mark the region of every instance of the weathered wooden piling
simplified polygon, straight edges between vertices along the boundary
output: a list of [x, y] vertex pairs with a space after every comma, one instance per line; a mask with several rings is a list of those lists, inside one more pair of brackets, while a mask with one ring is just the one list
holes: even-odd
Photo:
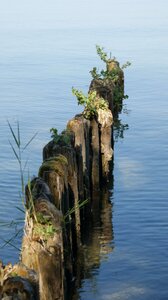
[[89, 90], [92, 91], [96, 91], [98, 96], [103, 98], [104, 99], [108, 101], [109, 107], [110, 110], [113, 111], [114, 103], [114, 88], [115, 86], [112, 80], [107, 79], [103, 79], [99, 78], [101, 79], [93, 79], [90, 84]]
[[24, 265], [22, 263], [18, 263], [18, 264], [13, 266], [9, 264], [5, 266], [4, 267], [2, 263], [0, 265], [0, 299], [16, 299], [35, 300], [39, 299], [38, 294], [39, 296], [38, 289], [38, 278], [36, 272], [28, 268]]
[[97, 120], [93, 119], [91, 121], [91, 158], [92, 156], [91, 162], [92, 160], [91, 167], [91, 177], [92, 191], [99, 191], [100, 187], [100, 145], [99, 130], [99, 126]]
[[[27, 197], [28, 209], [25, 222], [25, 232], [23, 238], [21, 256], [21, 260], [23, 264], [36, 272], [39, 278], [39, 289], [40, 299], [44, 300], [49, 299], [57, 299], [64, 300], [64, 290], [63, 283], [64, 279], [63, 256], [63, 241], [62, 224], [63, 220], [61, 211], [57, 209], [55, 205], [48, 200], [47, 197], [37, 197], [39, 189], [39, 179], [37, 178], [28, 189]], [[42, 181], [40, 178], [40, 184], [42, 187]]]
[[[115, 81], [110, 78], [94, 78], [90, 84], [89, 93], [95, 91], [96, 103], [104, 101], [104, 108], [94, 109], [90, 118], [86, 117], [85, 113], [77, 115], [68, 122], [66, 129], [61, 135], [57, 135], [43, 148], [43, 162], [39, 170], [38, 177], [33, 179], [26, 187], [26, 212], [24, 233], [21, 254], [21, 263], [11, 268], [7, 272], [4, 266], [0, 264], [0, 299], [10, 299], [69, 300], [66, 296], [68, 285], [74, 276], [80, 281], [81, 271], [84, 267], [84, 261], [90, 256], [89, 264], [85, 271], [89, 272], [91, 268], [100, 264], [101, 252], [109, 250], [101, 247], [100, 235], [107, 245], [113, 235], [111, 224], [111, 206], [108, 201], [107, 186], [110, 174], [110, 165], [113, 155], [113, 146], [112, 134], [113, 116], [117, 115], [121, 108], [122, 98], [124, 91], [124, 74], [116, 60], [107, 60], [107, 73], [113, 72], [116, 76]], [[92, 238], [90, 248], [86, 250], [82, 245], [84, 238], [83, 231], [90, 231], [91, 226], [100, 223], [104, 224], [102, 232], [96, 231]], [[100, 195], [104, 189], [106, 193], [105, 201], [103, 202]], [[87, 204], [81, 209], [84, 201], [87, 200]], [[81, 269], [78, 267], [80, 260]], [[91, 255], [94, 251], [94, 259]]]
[[69, 201], [68, 192], [68, 172], [67, 170], [68, 162], [65, 156], [64, 156], [60, 154], [56, 156], [46, 159], [42, 164], [39, 170], [39, 177], [43, 179], [48, 185], [49, 187], [54, 200], [54, 204], [58, 210], [61, 210], [64, 215], [69, 208], [68, 199]]
[[110, 110], [102, 111], [104, 110], [99, 109], [98, 114], [98, 120], [100, 131], [100, 145], [101, 165], [101, 180], [104, 181], [108, 181], [109, 177], [109, 163], [111, 160], [113, 155], [112, 142], [112, 130], [113, 118], [112, 114]]
[[84, 198], [87, 198], [91, 196], [89, 195], [90, 189], [90, 181], [88, 177], [89, 177], [90, 167], [90, 147], [89, 143], [90, 139], [90, 121], [84, 118], [85, 117], [81, 114], [82, 115], [77, 115], [67, 123], [67, 129], [74, 133], [74, 147], [76, 154], [77, 165], [78, 171], [78, 180], [79, 196], [80, 200], [84, 200]]

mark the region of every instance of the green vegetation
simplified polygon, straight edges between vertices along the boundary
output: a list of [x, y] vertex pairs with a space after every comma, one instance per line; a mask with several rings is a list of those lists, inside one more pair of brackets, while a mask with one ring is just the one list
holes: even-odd
[[104, 48], [99, 46], [100, 45], [96, 45], [96, 47], [97, 53], [101, 60], [105, 62], [106, 63], [107, 63], [112, 60], [115, 61], [116, 61], [116, 58], [115, 57], [111, 58], [111, 52], [110, 54], [110, 58], [108, 58], [108, 56], [106, 52], [104, 52]]
[[114, 83], [118, 81], [117, 80], [119, 79], [118, 69], [115, 69], [111, 71], [105, 70], [101, 70], [99, 74], [98, 71], [96, 67], [94, 67], [90, 72], [94, 80], [95, 79], [107, 79], [107, 80], [109, 79], [113, 81]]
[[81, 209], [87, 204], [89, 200], [87, 198], [86, 200], [80, 201], [78, 201], [78, 203], [72, 207], [72, 208], [67, 211], [63, 218], [63, 220], [66, 224], [67, 222], [67, 221], [72, 214], [77, 210], [75, 209]]
[[123, 70], [131, 65], [131, 64], [128, 60], [126, 63], [122, 65], [121, 69]]
[[[13, 128], [9, 121], [7, 121], [9, 128], [13, 140], [13, 144], [10, 140], [9, 143], [13, 152], [17, 162], [18, 162], [19, 167], [20, 179], [20, 183], [21, 187], [20, 196], [23, 207], [23, 209], [19, 207], [15, 207], [24, 214], [25, 214], [26, 207], [25, 198], [26, 200], [25, 189], [25, 174], [28, 161], [23, 159], [24, 153], [27, 149], [30, 144], [34, 139], [36, 137], [37, 133], [35, 133], [29, 141], [24, 145], [22, 145], [21, 137], [20, 126], [19, 122], [16, 123], [16, 132]], [[23, 224], [24, 220], [24, 216], [23, 218], [19, 218], [8, 223], [0, 223], [0, 225], [13, 227], [15, 228], [15, 232], [11, 238], [7, 240], [2, 240], [5, 242], [4, 243], [1, 248], [2, 248], [8, 244], [19, 250], [14, 244], [13, 242], [17, 236], [18, 237], [23, 231], [23, 229], [18, 229], [17, 225]], [[28, 212], [33, 214], [36, 220], [36, 216], [34, 206], [33, 197], [30, 188], [30, 184], [29, 173], [28, 176], [28, 183], [27, 185], [30, 197], [30, 206]]]
[[45, 240], [49, 237], [53, 237], [54, 235], [57, 231], [51, 220], [51, 218], [50, 216], [46, 216], [39, 212], [39, 213], [36, 214], [37, 218], [37, 222], [34, 224], [33, 233], [35, 235], [40, 236], [41, 239]]
[[7, 121], [11, 134], [13, 138], [14, 144], [10, 141], [9, 142], [19, 166], [20, 175], [21, 187], [21, 199], [24, 209], [25, 207], [25, 171], [27, 164], [28, 160], [27, 159], [25, 163], [23, 160], [23, 154], [27, 148], [36, 136], [37, 134], [36, 132], [31, 139], [23, 146], [22, 145], [21, 139], [20, 128], [19, 122], [17, 122], [17, 126], [16, 133], [14, 131], [9, 121]]
[[97, 116], [97, 113], [98, 109], [102, 109], [104, 110], [108, 109], [108, 104], [106, 100], [102, 98], [101, 98], [97, 95], [96, 91], [90, 91], [86, 97], [82, 92], [74, 88], [72, 88], [72, 92], [76, 97], [78, 101], [78, 105], [82, 105], [84, 106], [84, 110], [83, 114], [86, 119], [92, 119], [92, 118]]
[[52, 128], [50, 129], [51, 137], [56, 144], [59, 143], [57, 144], [66, 145], [70, 145], [71, 141], [71, 137], [72, 133], [68, 130], [64, 130], [61, 134], [58, 134], [58, 130], [56, 128]]
[[124, 69], [131, 65], [132, 64], [128, 61], [120, 67], [115, 57], [111, 58], [111, 53], [109, 58], [106, 52], [104, 52], [104, 48], [97, 45], [96, 46], [97, 53], [101, 60], [106, 63], [106, 68], [105, 70], [103, 69], [99, 72], [97, 68], [95, 66], [90, 72], [91, 74], [93, 79], [105, 80], [110, 81], [114, 84], [114, 100], [116, 108], [117, 108], [117, 103], [121, 102], [122, 99], [124, 99], [128, 98], [128, 96], [124, 94], [123, 82], [124, 78], [123, 69]]
[[[94, 80], [95, 79], [110, 79], [114, 81], [114, 82], [118, 80], [118, 68], [110, 71], [108, 69], [104, 70], [102, 69], [99, 74], [97, 67], [94, 67], [90, 72]], [[111, 62], [116, 62], [116, 58], [115, 57], [111, 58], [111, 53], [109, 59], [108, 56], [106, 52], [104, 52], [104, 48], [99, 46], [100, 45], [96, 45], [96, 47], [97, 53], [100, 58], [104, 63], [105, 61], [106, 67]]]
[[[109, 59], [106, 52], [104, 52], [104, 48], [97, 45], [96, 46], [97, 54], [104, 63], [105, 61], [106, 66], [106, 70], [101, 70], [100, 73], [99, 73], [97, 68], [95, 67], [90, 71], [91, 75], [92, 75], [93, 79], [109, 79], [116, 83], [119, 78], [120, 74], [121, 76], [121, 71], [131, 65], [131, 63], [127, 61], [125, 64], [124, 63], [120, 69], [120, 67], [115, 57], [111, 58], [111, 53]], [[109, 69], [110, 64], [113, 65], [113, 68]]]
[[67, 168], [68, 164], [67, 158], [63, 155], [59, 154], [60, 155], [56, 156], [46, 159], [42, 164], [39, 170], [39, 177], [41, 177], [43, 176], [43, 172], [48, 171], [55, 171], [58, 175], [63, 177], [65, 173], [65, 168]]
[[53, 237], [56, 232], [56, 230], [52, 224], [46, 224], [36, 223], [34, 226], [34, 227], [33, 231], [34, 235], [41, 236], [39, 237], [43, 240], [45, 240], [49, 237]]

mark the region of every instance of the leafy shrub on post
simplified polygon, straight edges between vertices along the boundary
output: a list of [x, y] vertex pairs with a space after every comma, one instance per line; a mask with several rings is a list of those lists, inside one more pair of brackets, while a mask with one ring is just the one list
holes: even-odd
[[76, 97], [78, 101], [78, 105], [83, 105], [84, 107], [84, 109], [83, 114], [86, 119], [92, 119], [97, 116], [97, 113], [99, 109], [106, 110], [108, 109], [108, 104], [106, 100], [105, 99], [98, 96], [96, 91], [93, 91], [89, 92], [87, 96], [84, 95], [83, 92], [78, 90], [74, 88], [72, 88], [72, 92]]
[[119, 63], [116, 59], [115, 57], [111, 58], [111, 52], [109, 58], [106, 52], [104, 52], [104, 48], [97, 45], [96, 46], [97, 53], [101, 60], [106, 63], [106, 68], [105, 70], [103, 69], [99, 72], [97, 68], [95, 66], [90, 72], [91, 74], [93, 79], [112, 81], [114, 85], [114, 101], [117, 106], [117, 102], [119, 102], [123, 99], [128, 98], [128, 96], [124, 94], [124, 89], [123, 84], [124, 78], [123, 69], [124, 69], [131, 65], [131, 63], [127, 61], [127, 62], [120, 67]]
[[[104, 52], [104, 48], [99, 46], [100, 45], [96, 45], [96, 47], [97, 53], [101, 60], [106, 63], [106, 70], [101, 70], [99, 74], [98, 71], [98, 70], [95, 66], [90, 72], [91, 74], [94, 79], [111, 79], [115, 81], [117, 78], [118, 80], [117, 76], [120, 70], [122, 70], [126, 68], [132, 64], [128, 61], [120, 67], [118, 62], [115, 57], [111, 58], [111, 52], [109, 59], [108, 56], [106, 52]], [[111, 65], [112, 67], [109, 66]]]

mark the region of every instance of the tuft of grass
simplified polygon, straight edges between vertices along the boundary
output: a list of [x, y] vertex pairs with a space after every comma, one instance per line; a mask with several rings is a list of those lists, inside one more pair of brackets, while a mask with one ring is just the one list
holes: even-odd
[[19, 167], [20, 174], [21, 190], [21, 198], [24, 209], [25, 209], [25, 171], [28, 161], [27, 159], [24, 163], [23, 158], [23, 154], [30, 144], [35, 138], [37, 135], [37, 133], [34, 134], [28, 142], [26, 142], [26, 144], [22, 146], [21, 138], [20, 125], [18, 121], [17, 120], [17, 124], [16, 133], [14, 130], [12, 126], [8, 120], [7, 121], [13, 140], [13, 144], [9, 139], [9, 143], [16, 159], [18, 163]]
[[87, 198], [86, 200], [80, 201], [70, 209], [69, 209], [63, 217], [63, 220], [66, 224], [68, 221], [70, 216], [78, 209], [82, 209], [89, 201]]
[[[9, 140], [9, 143], [12, 150], [15, 158], [18, 163], [20, 176], [20, 196], [23, 207], [23, 209], [19, 207], [15, 208], [24, 214], [25, 214], [26, 207], [25, 194], [25, 174], [28, 161], [28, 158], [26, 161], [23, 159], [24, 153], [27, 149], [28, 147], [35, 138], [37, 136], [36, 132], [23, 146], [21, 138], [20, 125], [18, 121], [17, 121], [15, 131], [14, 129], [10, 122], [7, 119], [7, 123], [11, 134], [12, 140], [13, 141]], [[7, 245], [9, 245], [13, 247], [18, 250], [19, 250], [14, 243], [14, 241], [23, 231], [23, 229], [17, 229], [17, 225], [18, 225], [24, 222], [24, 216], [23, 219], [19, 219], [13, 220], [10, 222], [2, 222], [1, 221], [0, 226], [4, 226], [15, 227], [15, 234], [13, 234], [11, 238], [7, 240], [3, 240], [4, 244], [0, 247], [2, 248], [6, 246]], [[28, 188], [30, 196], [31, 208], [31, 210], [33, 210], [34, 217], [36, 220], [36, 216], [34, 207], [33, 198], [31, 194], [29, 173], [28, 176]]]

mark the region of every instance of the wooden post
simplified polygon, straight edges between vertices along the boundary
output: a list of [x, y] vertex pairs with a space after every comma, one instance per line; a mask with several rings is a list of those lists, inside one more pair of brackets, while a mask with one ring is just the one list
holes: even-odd
[[61, 247], [60, 245], [56, 245], [49, 249], [50, 251], [42, 249], [38, 254], [39, 276], [40, 298], [40, 300], [62, 300], [64, 299], [63, 276], [63, 269], [62, 258]]
[[91, 170], [91, 177], [92, 187], [92, 191], [99, 191], [100, 187], [100, 144], [99, 131], [99, 127], [98, 122], [94, 119], [93, 118], [90, 122], [91, 130], [91, 153], [92, 151], [91, 158], [92, 165]]
[[111, 140], [112, 132], [112, 127], [113, 119], [112, 114], [110, 110], [105, 110], [99, 109], [98, 112], [98, 122], [100, 126], [100, 142], [101, 162], [101, 180], [108, 182], [109, 178], [109, 162], [111, 161], [113, 153], [112, 146], [112, 138]]
[[[39, 280], [40, 295], [40, 299], [55, 299], [64, 300], [64, 291], [63, 280], [64, 276], [63, 261], [63, 240], [62, 223], [63, 219], [62, 214], [55, 206], [45, 198], [30, 199], [31, 196], [29, 192], [29, 198], [26, 202], [30, 201], [30, 206], [29, 206], [26, 214], [25, 231], [22, 244], [21, 259], [23, 263], [29, 268], [35, 270], [39, 274], [40, 282]], [[50, 288], [50, 294], [48, 295], [49, 291], [47, 287], [49, 283], [50, 274], [51, 276], [52, 282], [55, 282], [55, 287], [51, 290]], [[58, 292], [54, 288], [58, 286], [62, 288]], [[47, 260], [48, 262], [48, 270], [47, 267]], [[33, 200], [33, 207], [31, 201]], [[57, 266], [57, 269], [54, 268]], [[57, 295], [57, 298], [54, 296]]]

